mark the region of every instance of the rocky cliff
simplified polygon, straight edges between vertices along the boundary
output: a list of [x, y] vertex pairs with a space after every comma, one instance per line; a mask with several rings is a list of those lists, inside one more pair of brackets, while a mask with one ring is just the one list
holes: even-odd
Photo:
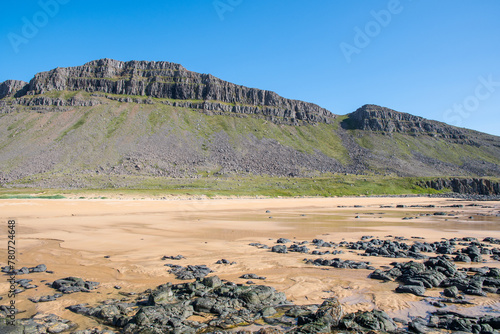
[[345, 123], [346, 127], [351, 128], [370, 131], [375, 131], [389, 133], [403, 133], [413, 135], [425, 135], [450, 139], [463, 142], [467, 141], [472, 144], [470, 134], [463, 130], [440, 122], [430, 120], [409, 114], [400, 112], [387, 108], [375, 105], [368, 104], [358, 108], [355, 112], [351, 113]]
[[23, 81], [17, 80], [7, 80], [7, 81], [0, 83], [0, 99], [2, 99], [6, 97], [12, 97], [16, 95], [16, 93], [22, 94], [26, 94], [23, 88], [27, 87], [27, 83]]
[[432, 188], [438, 190], [447, 189], [451, 189], [453, 192], [462, 194], [485, 195], [489, 196], [494, 195], [500, 195], [500, 183], [490, 180], [486, 179], [474, 178], [465, 179], [455, 178], [449, 179], [439, 179], [428, 181], [422, 182], [421, 186], [428, 188]]
[[[43, 94], [53, 91], [75, 91], [96, 92], [117, 95], [131, 95], [162, 99], [167, 99], [196, 101], [196, 106], [204, 107], [200, 102], [209, 103], [207, 111], [226, 112], [261, 114], [266, 116], [284, 118], [293, 123], [297, 120], [315, 123], [331, 123], [335, 116], [329, 111], [314, 104], [296, 100], [286, 99], [273, 92], [237, 85], [217, 78], [209, 74], [202, 74], [186, 70], [182, 65], [166, 62], [132, 61], [124, 62], [108, 59], [102, 59], [89, 62], [81, 66], [64, 68], [57, 68], [47, 72], [38, 73], [29, 83], [24, 85], [20, 82], [11, 81], [2, 83], [0, 87], [0, 98], [13, 95], [17, 97]], [[30, 105], [26, 100], [18, 100], [18, 104]]]

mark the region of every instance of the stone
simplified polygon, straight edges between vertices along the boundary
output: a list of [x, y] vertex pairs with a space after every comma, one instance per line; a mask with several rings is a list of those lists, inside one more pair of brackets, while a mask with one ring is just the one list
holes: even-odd
[[376, 330], [384, 332], [390, 332], [395, 331], [397, 327], [393, 320], [388, 316], [385, 312], [377, 310], [372, 311], [368, 312], [359, 311], [354, 314], [350, 314], [344, 317], [341, 322], [346, 329], [351, 330], [351, 329], [358, 330], [366, 331], [372, 330]]
[[395, 291], [398, 293], [410, 293], [419, 296], [425, 296], [426, 289], [422, 286], [410, 285], [404, 285], [397, 287]]
[[457, 298], [459, 292], [457, 287], [455, 286], [450, 286], [452, 287], [445, 288], [443, 291], [443, 295], [450, 298]]
[[277, 245], [273, 246], [271, 250], [272, 252], [281, 253], [288, 253], [287, 247], [284, 245]]

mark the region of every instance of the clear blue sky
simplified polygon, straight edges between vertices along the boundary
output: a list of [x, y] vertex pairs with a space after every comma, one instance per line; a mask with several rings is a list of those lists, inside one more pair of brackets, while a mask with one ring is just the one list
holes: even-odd
[[4, 0], [0, 16], [0, 82], [9, 79], [30, 80], [35, 73], [58, 67], [76, 66], [91, 60], [107, 57], [122, 60], [161, 60], [180, 63], [189, 70], [211, 74], [234, 83], [274, 91], [285, 97], [314, 102], [338, 114], [346, 114], [367, 103], [377, 104], [421, 116], [494, 134], [500, 135], [500, 0], [381, 0], [363, 1], [341, 0], [181, 0], [137, 1], [119, 0], [58, 0], [24, 1]]

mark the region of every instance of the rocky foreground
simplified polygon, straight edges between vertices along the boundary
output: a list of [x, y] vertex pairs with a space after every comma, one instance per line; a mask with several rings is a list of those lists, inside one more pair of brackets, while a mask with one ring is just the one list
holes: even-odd
[[[270, 286], [255, 284], [254, 280], [267, 279], [254, 274], [244, 274], [239, 278], [250, 279], [244, 284], [236, 284], [213, 275], [211, 269], [204, 265], [185, 267], [168, 263], [164, 265], [179, 279], [192, 281], [178, 284], [167, 283], [139, 293], [120, 292], [122, 298], [107, 300], [96, 305], [80, 304], [66, 307], [72, 312], [97, 320], [102, 326], [98, 328], [83, 329], [72, 322], [52, 314], [37, 314], [28, 319], [21, 319], [22, 313], [5, 305], [0, 307], [0, 333], [63, 333], [86, 334], [117, 333], [131, 334], [136, 333], [287, 333], [373, 332], [446, 332], [497, 333], [500, 328], [500, 315], [493, 309], [481, 316], [474, 316], [458, 310], [449, 310], [451, 305], [466, 306], [475, 304], [469, 296], [494, 298], [500, 294], [500, 269], [492, 267], [467, 267], [462, 264], [484, 262], [488, 256], [493, 261], [500, 260], [500, 239], [488, 237], [481, 241], [470, 237], [452, 239], [429, 243], [414, 237], [412, 245], [407, 238], [397, 237], [392, 240], [383, 240], [366, 235], [357, 242], [334, 242], [317, 239], [299, 242], [281, 238], [273, 245], [254, 243], [249, 245], [277, 253], [298, 252], [313, 255], [333, 255], [355, 250], [368, 257], [410, 258], [415, 260], [403, 262], [393, 262], [391, 267], [376, 269], [367, 261], [360, 262], [348, 260], [316, 258], [303, 260], [311, 265], [329, 267], [335, 270], [350, 269], [370, 270], [369, 278], [385, 282], [394, 281], [399, 283], [394, 293], [415, 294], [434, 309], [425, 317], [414, 317], [408, 321], [391, 317], [382, 310], [362, 311], [345, 314], [341, 304], [335, 297], [327, 298], [321, 304], [295, 305], [281, 292]], [[88, 281], [75, 277], [68, 277], [45, 283], [55, 290], [55, 294], [29, 299], [34, 303], [52, 302], [65, 294], [78, 293], [90, 293], [99, 287], [99, 283]], [[47, 267], [41, 264], [31, 268], [22, 268], [14, 271], [8, 266], [1, 268], [5, 274], [18, 276], [47, 271]], [[16, 295], [37, 287], [29, 278], [15, 279]], [[16, 326], [6, 326], [9, 315], [17, 315]], [[182, 255], [162, 257], [164, 261], [185, 259]], [[427, 295], [428, 290], [441, 292], [439, 298]], [[236, 263], [221, 258], [217, 264], [232, 265]]]

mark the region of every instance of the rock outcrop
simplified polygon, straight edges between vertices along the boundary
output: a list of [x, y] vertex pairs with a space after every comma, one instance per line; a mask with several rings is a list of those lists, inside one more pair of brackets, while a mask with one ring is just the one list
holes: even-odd
[[16, 95], [16, 92], [22, 94], [26, 92], [22, 89], [25, 87], [27, 88], [27, 83], [23, 81], [17, 80], [7, 80], [7, 81], [0, 83], [0, 99], [2, 99], [6, 97], [12, 97]]
[[297, 120], [315, 123], [331, 123], [335, 116], [329, 111], [314, 104], [296, 100], [286, 99], [271, 91], [250, 88], [225, 81], [208, 74], [202, 74], [189, 71], [179, 64], [167, 62], [134, 61], [124, 62], [108, 59], [102, 59], [89, 62], [81, 66], [64, 68], [57, 68], [47, 72], [39, 73], [25, 86], [20, 82], [7, 81], [0, 86], [0, 98], [14, 94], [19, 96], [43, 94], [53, 91], [73, 91], [98, 92], [107, 94], [140, 96], [163, 99], [187, 100], [200, 104], [210, 102], [210, 110], [225, 112], [248, 113], [254, 114], [259, 112], [266, 116], [285, 118], [293, 122]]
[[473, 144], [469, 138], [469, 134], [459, 128], [453, 127], [443, 123], [426, 119], [418, 116], [400, 112], [380, 106], [367, 104], [359, 108], [354, 112], [350, 114], [348, 118], [344, 123], [345, 127], [363, 130], [389, 133], [401, 133], [417, 135], [427, 135], [437, 137], [445, 138], [462, 142], [467, 142]]
[[447, 189], [451, 189], [454, 193], [473, 195], [484, 195], [488, 196], [495, 195], [500, 195], [500, 183], [488, 179], [472, 178], [461, 179], [459, 178], [453, 178], [449, 179], [439, 179], [422, 182], [420, 185], [423, 187], [430, 188], [438, 190]]

